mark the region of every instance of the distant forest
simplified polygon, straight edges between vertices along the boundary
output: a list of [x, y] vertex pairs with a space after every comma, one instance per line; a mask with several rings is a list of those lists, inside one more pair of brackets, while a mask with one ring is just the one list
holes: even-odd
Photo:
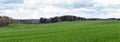
[[0, 16], [0, 27], [5, 27], [9, 25], [10, 24], [14, 24], [15, 22], [15, 24], [19, 23], [24, 24], [39, 24], [52, 23], [60, 22], [65, 21], [87, 21], [100, 20], [120, 20], [120, 19], [114, 18], [103, 19], [99, 18], [88, 18], [80, 17], [69, 15], [66, 15], [62, 16], [58, 16], [50, 18], [46, 18], [34, 19], [23, 19], [25, 20], [21, 19], [23, 20], [19, 19], [14, 19], [7, 16]]

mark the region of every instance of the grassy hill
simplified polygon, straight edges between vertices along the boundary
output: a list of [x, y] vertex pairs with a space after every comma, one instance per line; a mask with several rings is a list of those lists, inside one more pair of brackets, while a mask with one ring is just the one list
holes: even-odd
[[44, 24], [12, 24], [8, 26], [10, 27], [0, 27], [0, 42], [120, 42], [120, 21], [73, 21], [71, 22], [60, 22], [56, 23]]

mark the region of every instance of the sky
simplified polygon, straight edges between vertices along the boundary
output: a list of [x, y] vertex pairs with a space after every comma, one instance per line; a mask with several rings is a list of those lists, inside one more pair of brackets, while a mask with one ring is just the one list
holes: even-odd
[[58, 16], [67, 15], [71, 15], [83, 17], [88, 18], [120, 18], [120, 0], [0, 0], [0, 16], [7, 16], [11, 17], [15, 19], [38, 19], [42, 17], [50, 18], [51, 17]]

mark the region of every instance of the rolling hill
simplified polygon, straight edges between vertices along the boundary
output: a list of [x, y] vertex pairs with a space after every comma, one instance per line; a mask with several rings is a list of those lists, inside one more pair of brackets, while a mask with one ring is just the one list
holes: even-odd
[[103, 20], [99, 21], [98, 20], [96, 21], [76, 21], [66, 22], [68, 21], [64, 22], [53, 23], [45, 24], [12, 24], [7, 27], [0, 27], [0, 42], [120, 42], [120, 21], [115, 20], [113, 21], [108, 20], [110, 21], [105, 20], [107, 21], [101, 21]]

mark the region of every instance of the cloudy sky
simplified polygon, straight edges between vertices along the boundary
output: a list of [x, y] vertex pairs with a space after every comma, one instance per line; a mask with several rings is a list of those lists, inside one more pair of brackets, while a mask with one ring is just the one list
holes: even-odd
[[41, 17], [45, 17], [47, 18], [57, 16], [68, 15], [72, 15], [84, 17], [89, 18], [120, 18], [120, 0], [0, 0], [0, 16], [7, 16], [17, 19], [39, 19]]

